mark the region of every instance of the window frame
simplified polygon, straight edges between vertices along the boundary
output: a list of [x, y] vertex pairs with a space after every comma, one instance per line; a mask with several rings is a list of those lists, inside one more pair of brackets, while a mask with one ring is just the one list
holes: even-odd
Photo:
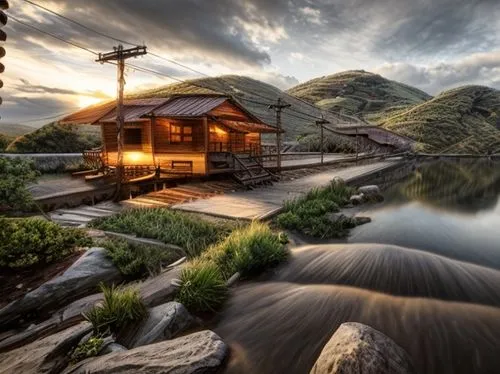
[[[170, 124], [170, 144], [193, 144], [193, 125], [175, 124]], [[175, 136], [177, 140], [173, 140]]]
[[[143, 128], [141, 127], [124, 127], [124, 136], [123, 143], [125, 147], [135, 148], [136, 147], [142, 147], [143, 145]], [[127, 141], [128, 138], [130, 141], [130, 135], [127, 136], [127, 132], [131, 132], [129, 131], [139, 132], [139, 136], [134, 136], [133, 139], [138, 139], [139, 143], [132, 143]]]

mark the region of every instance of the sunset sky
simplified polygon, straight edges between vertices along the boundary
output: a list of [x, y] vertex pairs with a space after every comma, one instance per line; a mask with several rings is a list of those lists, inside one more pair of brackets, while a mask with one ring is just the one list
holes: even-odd
[[[433, 95], [446, 88], [473, 83], [500, 88], [500, 5], [497, 0], [320, 0], [100, 0], [32, 0], [37, 3], [99, 31], [133, 43], [146, 44], [151, 51], [189, 66], [208, 75], [241, 74], [265, 81], [284, 89], [312, 78], [350, 69], [364, 69], [416, 86]], [[96, 64], [94, 55], [66, 44], [10, 20], [5, 29], [9, 38], [6, 44], [7, 56], [1, 61], [6, 67], [0, 114], [4, 123], [29, 123], [38, 125], [49, 121], [39, 119], [70, 111], [115, 96], [116, 69], [112, 66]], [[27, 23], [98, 52], [108, 52], [117, 43], [58, 18], [22, 0], [10, 0], [9, 14]], [[201, 77], [152, 56], [147, 56], [132, 63], [183, 79]], [[172, 83], [170, 79], [128, 69], [127, 76], [127, 91]]]

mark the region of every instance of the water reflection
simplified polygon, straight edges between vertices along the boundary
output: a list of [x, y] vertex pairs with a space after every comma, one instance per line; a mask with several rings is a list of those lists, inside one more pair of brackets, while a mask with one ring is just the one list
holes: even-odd
[[392, 244], [429, 251], [449, 257], [500, 269], [500, 247], [497, 230], [500, 225], [500, 165], [491, 163], [467, 162], [456, 163], [448, 162], [435, 162], [418, 166], [415, 171], [402, 182], [390, 188], [385, 192], [386, 202], [363, 213], [371, 217], [373, 222], [368, 225], [355, 228], [347, 242], [354, 243], [364, 242]]

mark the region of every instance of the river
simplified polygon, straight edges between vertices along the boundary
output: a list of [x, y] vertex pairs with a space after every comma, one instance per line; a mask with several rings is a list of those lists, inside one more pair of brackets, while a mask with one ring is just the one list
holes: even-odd
[[232, 348], [226, 373], [308, 373], [328, 340], [340, 324], [351, 321], [365, 323], [386, 334], [409, 353], [418, 373], [495, 373], [500, 371], [500, 250], [499, 232], [500, 228], [500, 165], [486, 162], [453, 162], [438, 161], [410, 165], [408, 175], [384, 190], [385, 202], [367, 207], [362, 214], [372, 217], [372, 223], [354, 229], [344, 242], [317, 243], [293, 249], [290, 260], [272, 273], [236, 288], [227, 304], [217, 318], [215, 330]]

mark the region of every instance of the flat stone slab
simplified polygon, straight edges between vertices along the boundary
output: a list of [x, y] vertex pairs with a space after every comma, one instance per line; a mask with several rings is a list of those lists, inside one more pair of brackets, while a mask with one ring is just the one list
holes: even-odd
[[292, 199], [310, 191], [311, 189], [328, 185], [333, 178], [339, 177], [348, 182], [355, 178], [389, 168], [395, 165], [398, 161], [386, 161], [365, 165], [349, 167], [344, 169], [331, 170], [311, 175], [291, 181], [281, 182], [276, 183], [272, 186], [260, 188], [249, 191], [241, 191], [212, 197], [207, 199], [174, 205], [172, 207], [173, 209], [234, 219], [244, 219], [249, 220], [266, 218], [280, 210], [286, 200]]
[[228, 352], [228, 348], [218, 335], [211, 331], [206, 330], [179, 338], [145, 346], [122, 352], [113, 353], [95, 358], [91, 358], [69, 368], [62, 373], [67, 374], [109, 374], [113, 373], [130, 374], [144, 373], [153, 374], [167, 373], [186, 374], [212, 373], [217, 372]]

